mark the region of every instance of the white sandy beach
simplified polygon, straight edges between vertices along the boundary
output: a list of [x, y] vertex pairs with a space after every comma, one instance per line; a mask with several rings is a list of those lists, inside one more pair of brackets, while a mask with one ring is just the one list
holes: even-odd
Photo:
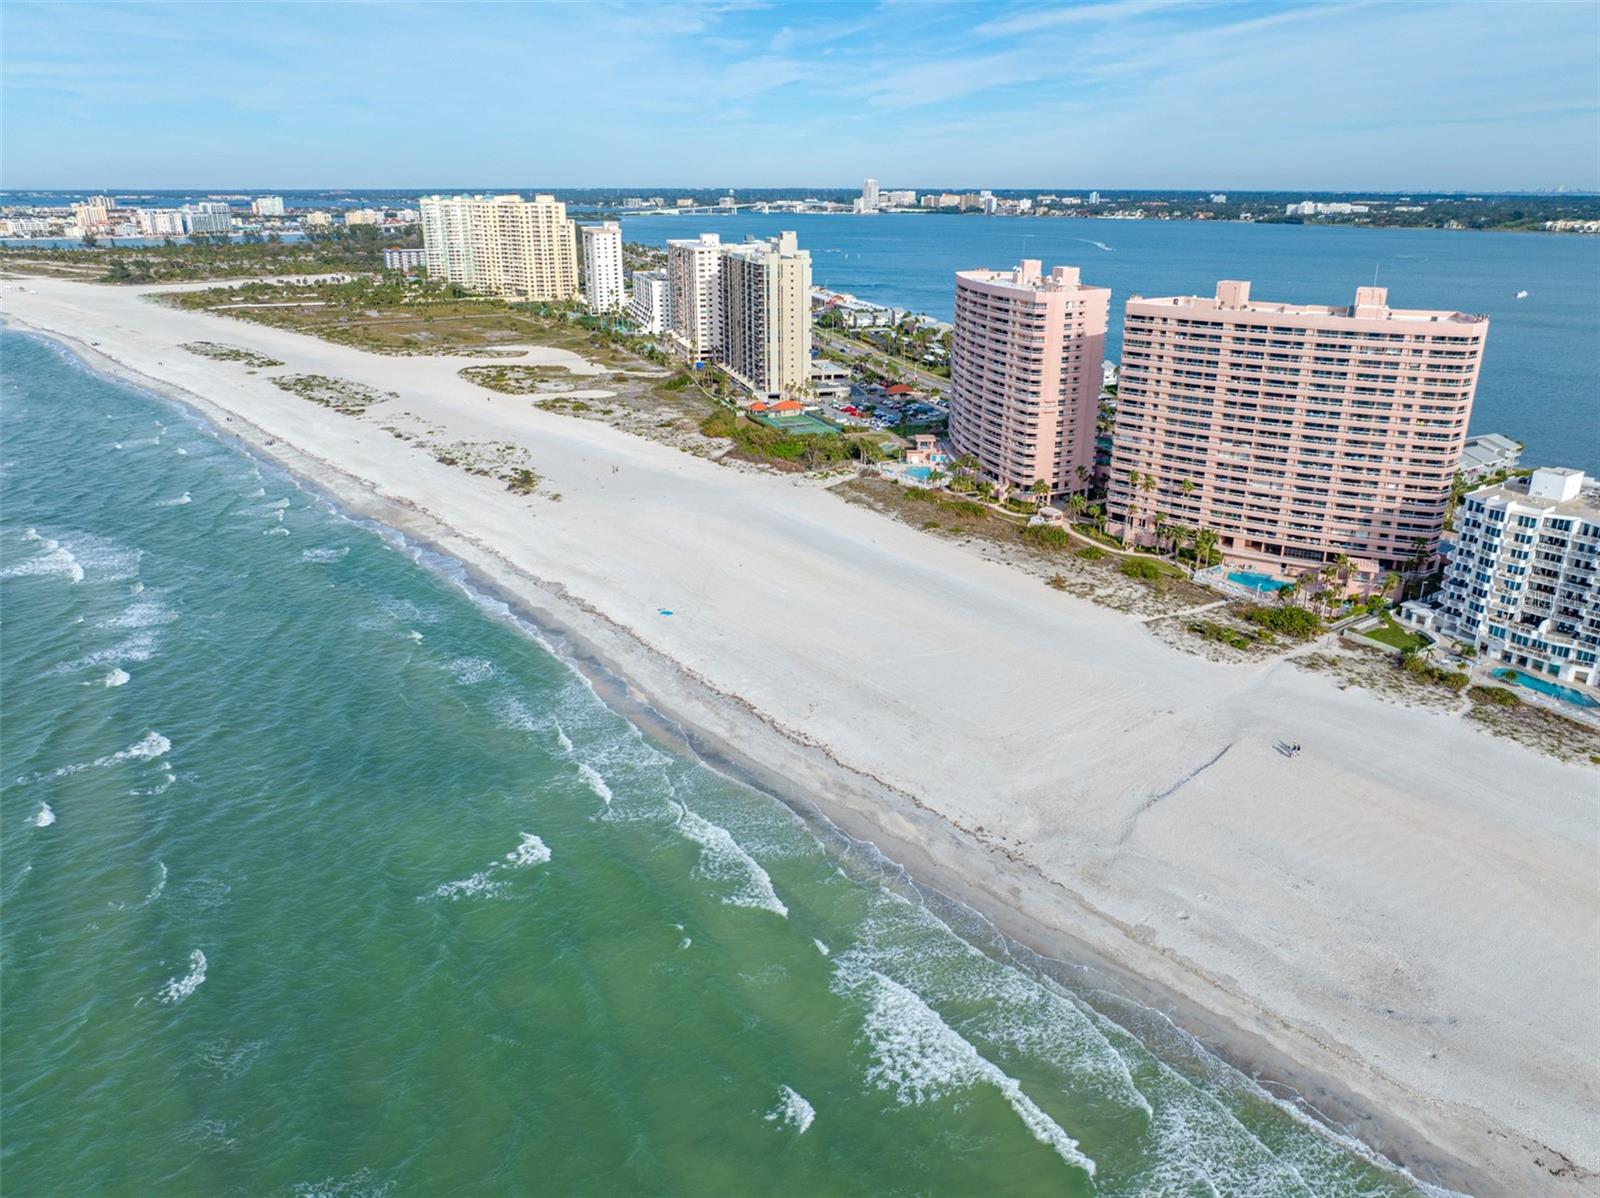
[[[1176, 652], [1136, 621], [1051, 590], [1036, 579], [842, 501], [815, 483], [730, 468], [466, 383], [456, 373], [475, 359], [380, 356], [280, 330], [149, 303], [135, 290], [33, 279], [0, 285], [0, 316], [92, 348], [110, 364], [179, 395], [356, 508], [432, 541], [572, 635], [701, 743], [907, 864], [916, 877], [980, 909], [1007, 932], [1044, 952], [1096, 958], [1233, 1060], [1294, 1085], [1424, 1178], [1485, 1195], [1594, 1194], [1600, 1175], [1600, 791], [1594, 770], [1560, 764], [1445, 715], [1399, 707], [1286, 664], [1226, 666]], [[509, 441], [526, 448], [545, 483], [532, 499], [445, 465], [380, 429], [406, 411], [437, 429], [437, 441]], [[304, 401], [268, 381], [287, 372], [349, 379], [398, 396], [356, 419]], [[286, 363], [258, 374], [178, 348], [199, 339], [252, 349]], [[1305, 746], [1294, 760], [1276, 751], [1281, 740]], [[534, 361], [576, 361], [546, 349]]]

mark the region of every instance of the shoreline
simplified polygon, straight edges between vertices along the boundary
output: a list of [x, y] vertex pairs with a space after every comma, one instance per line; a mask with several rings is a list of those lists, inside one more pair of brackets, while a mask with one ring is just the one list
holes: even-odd
[[[560, 582], [545, 579], [422, 504], [311, 452], [188, 388], [142, 372], [59, 330], [42, 328], [12, 315], [10, 322], [65, 346], [88, 367], [164, 396], [202, 415], [219, 435], [229, 432], [343, 510], [384, 525], [459, 562], [476, 586], [564, 638], [573, 652], [562, 654], [595, 684], [603, 699], [637, 724], [654, 719], [681, 733], [683, 746], [705, 763], [774, 796], [803, 814], [811, 811], [849, 840], [869, 843], [923, 885], [976, 912], [1008, 939], [1069, 969], [1092, 969], [1145, 1007], [1168, 1016], [1221, 1058], [1277, 1087], [1285, 1087], [1425, 1182], [1492, 1193], [1519, 1192], [1510, 1175], [1496, 1180], [1462, 1150], [1478, 1133], [1458, 1128], [1454, 1148], [1439, 1144], [1439, 1124], [1460, 1120], [1461, 1109], [1427, 1112], [1436, 1103], [1382, 1075], [1338, 1040], [1319, 1041], [1200, 968], [1197, 964], [1086, 898], [1021, 853], [917, 797], [913, 791], [841, 760], [827, 741], [799, 735], [749, 700], [640, 637]], [[1508, 1155], [1536, 1158], [1552, 1151], [1530, 1141]], [[1488, 1135], [1507, 1136], [1498, 1119], [1482, 1115]]]
[[[949, 869], [912, 839], [887, 833], [865, 813], [846, 807], [831, 809], [792, 778], [738, 747], [728, 732], [714, 732], [702, 721], [658, 705], [627, 676], [625, 664], [602, 650], [594, 629], [580, 629], [546, 582], [529, 577], [506, 562], [504, 574], [468, 557], [460, 534], [405, 504], [378, 496], [331, 465], [286, 447], [249, 422], [231, 430], [215, 423], [240, 424], [240, 420], [198, 396], [126, 369], [80, 341], [26, 327], [24, 333], [54, 342], [72, 354], [84, 368], [154, 394], [202, 418], [222, 440], [229, 431], [248, 453], [284, 471], [298, 485], [348, 519], [370, 523], [460, 567], [470, 587], [533, 627], [550, 652], [583, 676], [602, 702], [635, 725], [651, 741], [788, 807], [823, 838], [869, 848], [900, 870], [911, 887], [978, 916], [1001, 937], [1039, 959], [1032, 966], [1043, 971], [1096, 975], [1116, 994], [1172, 1022], [1216, 1057], [1292, 1107], [1298, 1099], [1317, 1113], [1301, 1113], [1354, 1150], [1402, 1170], [1427, 1185], [1455, 1189], [1441, 1178], [1460, 1169], [1460, 1162], [1431, 1160], [1421, 1140], [1397, 1158], [1395, 1142], [1381, 1149], [1351, 1126], [1380, 1130], [1383, 1122], [1356, 1104], [1353, 1095], [1279, 1057], [1256, 1038], [1226, 1023], [1177, 991], [1146, 979], [1064, 930], [1047, 927], [994, 899], [987, 889], [935, 881]], [[853, 771], [829, 758], [818, 771], [843, 782]], [[516, 585], [533, 589], [545, 602], [537, 603]], [[713, 702], [738, 704], [734, 696], [715, 695]], [[912, 795], [895, 797], [925, 811]]]

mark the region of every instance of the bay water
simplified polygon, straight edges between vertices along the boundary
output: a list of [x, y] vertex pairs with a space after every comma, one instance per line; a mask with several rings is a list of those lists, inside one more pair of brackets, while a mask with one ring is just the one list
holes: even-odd
[[1409, 1195], [1424, 1188], [1221, 1062], [1159, 1015], [1120, 998], [1093, 973], [1034, 960], [864, 847], [635, 730], [531, 627], [473, 586], [450, 561], [337, 511], [176, 405], [90, 372], [51, 342], [0, 332], [0, 676], [5, 698], [0, 760], [1, 1172], [14, 1195], [449, 1195], [453, 1194], [848, 1195]]

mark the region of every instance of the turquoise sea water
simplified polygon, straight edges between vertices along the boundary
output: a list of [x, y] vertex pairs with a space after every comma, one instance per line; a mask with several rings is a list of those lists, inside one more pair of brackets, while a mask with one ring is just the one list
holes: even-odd
[[1526, 442], [1525, 465], [1568, 465], [1600, 474], [1600, 238], [1569, 235], [1145, 220], [1045, 219], [945, 215], [807, 216], [743, 214], [723, 217], [628, 217], [622, 220], [626, 239], [654, 244], [704, 231], [718, 231], [726, 242], [793, 228], [812, 255], [814, 282], [870, 301], [951, 318], [955, 270], [1007, 267], [1024, 257], [1081, 266], [1085, 282], [1113, 288], [1107, 357], [1119, 359], [1123, 303], [1132, 295], [1213, 294], [1219, 278], [1251, 280], [1256, 299], [1347, 305], [1358, 287], [1378, 280], [1395, 306], [1460, 310], [1490, 315], [1490, 331], [1470, 430], [1502, 433]]
[[525, 627], [462, 583], [447, 563], [336, 513], [173, 406], [85, 371], [48, 343], [3, 333], [0, 666], [5, 698], [0, 834], [3, 1178], [14, 1195], [615, 1194], [750, 1195], [1403, 1195], [1417, 1190], [1079, 970], [1040, 967], [905, 881], [892, 866], [766, 797], [645, 739]]

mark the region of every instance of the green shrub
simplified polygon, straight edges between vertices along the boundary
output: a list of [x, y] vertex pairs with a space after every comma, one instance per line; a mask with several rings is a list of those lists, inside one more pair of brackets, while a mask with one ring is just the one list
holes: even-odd
[[1263, 640], [1270, 639], [1270, 634], [1258, 634], [1209, 621], [1197, 620], [1187, 625], [1190, 631], [1200, 635], [1207, 640], [1226, 644], [1239, 649], [1246, 649]]
[[1159, 564], [1148, 558], [1126, 558], [1118, 566], [1119, 572], [1128, 577], [1149, 582], [1159, 582], [1166, 574]]
[[718, 438], [730, 438], [734, 436], [736, 425], [736, 417], [734, 413], [724, 408], [719, 407], [702, 420], [699, 429], [703, 436]]
[[1100, 560], [1106, 557], [1106, 551], [1096, 546], [1085, 546], [1080, 548], [1076, 552], [1078, 556], [1086, 560], [1095, 561]]
[[1049, 549], [1060, 549], [1071, 545], [1071, 537], [1065, 529], [1057, 526], [1040, 524], [1026, 526], [1021, 533], [1022, 539], [1035, 547]]
[[1522, 705], [1522, 699], [1510, 689], [1505, 687], [1478, 685], [1470, 688], [1469, 696], [1475, 702], [1507, 708], [1516, 708]]
[[1276, 606], [1250, 605], [1241, 613], [1245, 619], [1278, 633], [1299, 639], [1305, 639], [1320, 631], [1321, 622], [1318, 616], [1308, 609], [1290, 605]]

